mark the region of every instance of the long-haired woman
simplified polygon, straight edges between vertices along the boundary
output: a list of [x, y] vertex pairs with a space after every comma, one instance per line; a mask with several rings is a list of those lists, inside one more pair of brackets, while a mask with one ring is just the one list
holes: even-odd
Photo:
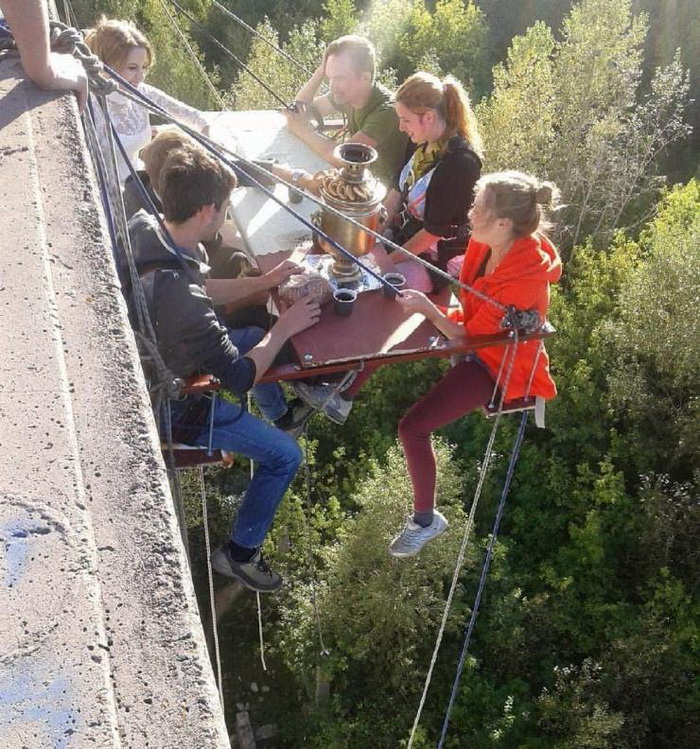
[[[413, 75], [401, 84], [394, 97], [400, 128], [417, 148], [401, 171], [396, 187], [388, 197], [386, 203], [390, 218], [390, 238], [414, 254], [424, 256], [443, 270], [452, 257], [463, 254], [469, 236], [467, 215], [472, 203], [474, 186], [480, 175], [482, 146], [475, 117], [466, 92], [460, 82], [451, 76], [441, 79], [429, 73], [420, 72]], [[415, 262], [410, 270], [404, 258], [393, 255], [394, 262], [410, 276], [410, 285], [426, 292], [432, 290], [432, 280]]]
[[[171, 115], [193, 128], [204, 133], [208, 133], [208, 122], [202, 113], [172, 97], [155, 87], [146, 84], [144, 80], [155, 59], [153, 48], [146, 35], [130, 22], [124, 20], [108, 19], [102, 15], [95, 28], [87, 33], [85, 40], [90, 49], [104, 63]], [[142, 106], [116, 91], [107, 96], [108, 111], [121, 142], [134, 168], [141, 168], [138, 153], [152, 138], [152, 130], [148, 111]], [[129, 174], [128, 166], [118, 153], [118, 167], [120, 182], [124, 183]]]

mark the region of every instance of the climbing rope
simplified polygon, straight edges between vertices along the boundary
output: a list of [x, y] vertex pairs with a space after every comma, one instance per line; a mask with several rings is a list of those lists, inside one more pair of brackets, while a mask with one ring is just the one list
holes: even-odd
[[512, 340], [504, 349], [498, 376], [504, 370], [504, 364], [510, 353], [510, 359], [501, 391], [498, 409], [489, 437], [483, 460], [480, 466], [477, 484], [463, 535], [441, 621], [419, 704], [408, 742], [407, 749], [412, 748], [416, 733], [427, 697], [437, 659], [447, 624], [448, 618], [456, 591], [474, 524], [476, 512], [491, 462], [493, 453], [493, 448], [500, 423], [505, 396], [511, 377], [519, 343], [517, 329], [512, 332]]
[[[92, 52], [83, 40], [82, 32], [59, 21], [49, 20], [49, 40], [51, 50], [61, 54], [70, 54], [80, 61], [86, 72], [91, 90], [95, 93], [105, 95], [116, 90], [117, 86], [115, 82], [99, 75], [103, 68], [101, 61]], [[5, 29], [5, 33], [0, 36], [0, 59], [4, 57], [14, 57], [19, 55], [16, 42], [9, 29]]]
[[497, 539], [506, 499], [508, 495], [514, 471], [519, 455], [529, 411], [524, 411], [521, 416], [520, 424], [512, 450], [506, 477], [499, 502], [481, 573], [477, 592], [471, 613], [452, 688], [448, 705], [444, 719], [438, 749], [442, 749], [445, 741], [452, 711], [459, 687], [467, 653], [478, 614], [481, 601], [492, 558], [495, 545]]
[[230, 10], [222, 5], [216, 0], [212, 0], [212, 5], [254, 36], [262, 41], [286, 59], [311, 77], [314, 73], [293, 57], [244, 21]]
[[[478, 613], [485, 584], [489, 569], [506, 499], [508, 495], [523, 439], [528, 413], [526, 409], [522, 415], [517, 435], [512, 449], [507, 472], [498, 506], [491, 537], [482, 569], [477, 595], [472, 610], [446, 714], [443, 725], [439, 748], [443, 746], [449, 720], [463, 670], [467, 652]], [[452, 599], [461, 568], [467, 543], [467, 536], [474, 521], [475, 503], [473, 502], [468, 521], [443, 618], [416, 716], [408, 743], [408, 749], [412, 746], [425, 702]], [[492, 429], [486, 454], [490, 456], [499, 420], [501, 416], [506, 393], [517, 351], [519, 329], [515, 323], [524, 319], [517, 316], [517, 311], [512, 311], [510, 315], [514, 340], [512, 357], [505, 383], [501, 390], [501, 395], [496, 421]], [[529, 396], [539, 359], [544, 349], [544, 344], [540, 339], [524, 394], [526, 400]], [[480, 494], [485, 474], [485, 468], [483, 463], [476, 492]], [[503, 368], [502, 360], [499, 375]]]
[[211, 547], [209, 529], [207, 500], [203, 466], [200, 466], [198, 472], [199, 476], [200, 492], [202, 507], [202, 518], [205, 542], [205, 552], [211, 611], [212, 621], [212, 629], [214, 648], [217, 681], [222, 711], [223, 712], [225, 708], [224, 702], [223, 679], [221, 660], [215, 597], [214, 580], [211, 562]]
[[195, 66], [220, 107], [223, 111], [228, 109], [224, 99], [217, 88], [195, 52], [186, 36], [169, 10], [164, 0], [159, 0], [165, 14], [169, 23], [187, 50]]
[[226, 55], [233, 60], [239, 65], [260, 85], [275, 99], [286, 109], [289, 108], [288, 103], [267, 83], [263, 80], [255, 73], [237, 56], [217, 39], [185, 9], [175, 0], [168, 0], [177, 10], [189, 20], [191, 24], [197, 28], [203, 35]]
[[64, 22], [67, 26], [71, 26], [75, 28], [79, 28], [78, 27], [77, 19], [73, 10], [70, 0], [63, 0], [63, 4]]
[[260, 653], [261, 664], [263, 671], [267, 672], [267, 668], [265, 658], [265, 647], [263, 635], [262, 612], [262, 608], [260, 592], [256, 591], [257, 604], [258, 622]]
[[[262, 167], [220, 145], [171, 116], [148, 97], [130, 84], [109, 67], [105, 66], [106, 73], [121, 85], [121, 94], [140, 104], [153, 113], [178, 126], [223, 163], [238, 174], [245, 174], [246, 179], [310, 230], [337, 250], [346, 258], [357, 265], [374, 278], [383, 286], [390, 287], [389, 283], [381, 276], [291, 207], [285, 201], [263, 185], [251, 175], [251, 171], [263, 174], [284, 185], [381, 242], [417, 262], [455, 286], [490, 304], [505, 313], [508, 308], [491, 297], [456, 279], [424, 259], [416, 255], [351, 218], [327, 205], [313, 195], [278, 177]], [[224, 153], [232, 154], [240, 164], [225, 158]], [[240, 163], [250, 168], [244, 172]]]

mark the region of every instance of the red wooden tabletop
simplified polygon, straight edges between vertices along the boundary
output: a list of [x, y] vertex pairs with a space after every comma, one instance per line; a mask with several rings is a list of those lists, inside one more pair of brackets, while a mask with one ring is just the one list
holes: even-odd
[[[350, 317], [342, 317], [335, 314], [332, 302], [323, 306], [318, 324], [294, 336], [291, 341], [303, 369], [348, 361], [382, 358], [388, 354], [425, 349], [435, 345], [438, 330], [420, 315], [408, 315], [401, 305], [383, 295], [382, 289], [360, 292]], [[292, 252], [280, 252], [257, 257], [261, 270], [265, 272], [289, 257]]]

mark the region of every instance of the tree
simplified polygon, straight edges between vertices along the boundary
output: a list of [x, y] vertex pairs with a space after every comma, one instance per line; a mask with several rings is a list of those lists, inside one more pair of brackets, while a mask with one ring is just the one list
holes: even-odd
[[620, 320], [614, 325], [607, 325], [607, 336], [615, 354], [609, 378], [614, 405], [625, 421], [624, 431], [639, 434], [630, 450], [632, 460], [639, 471], [669, 474], [678, 480], [692, 480], [700, 449], [700, 399], [697, 388], [697, 374], [700, 369], [700, 349], [697, 344], [700, 333], [700, 314], [697, 301], [700, 295], [700, 184], [692, 180], [687, 186], [675, 188], [662, 202], [657, 217], [639, 241], [647, 256], [623, 286], [620, 293]]
[[[341, 740], [364, 746], [372, 737], [381, 746], [395, 746], [411, 727], [413, 703], [418, 697], [444, 603], [444, 586], [451, 573], [465, 517], [459, 502], [462, 480], [449, 459], [449, 449], [442, 443], [437, 446], [440, 504], [455, 527], [414, 561], [395, 560], [387, 554], [387, 544], [403, 522], [412, 495], [403, 457], [397, 446], [390, 449], [382, 466], [373, 461], [354, 493], [351, 503], [359, 509], [337, 531], [337, 541], [321, 552], [325, 572], [320, 605], [324, 637], [331, 656], [320, 664], [336, 695], [330, 705], [335, 727], [331, 729], [326, 721], [325, 744], [319, 742], [316, 746], [342, 746]], [[279, 644], [292, 671], [305, 678], [303, 691], [309, 695], [309, 679], [313, 679], [317, 658], [315, 624], [307, 603], [308, 585], [296, 583], [294, 595], [284, 604], [285, 633], [278, 632]], [[458, 606], [449, 622], [451, 632], [457, 625], [462, 607]], [[372, 708], [369, 713], [367, 699], [371, 694]]]
[[[285, 102], [291, 102], [308, 77], [305, 72], [290, 62], [261, 40], [256, 38], [251, 45], [251, 50], [246, 64], [255, 75], [263, 81]], [[281, 102], [247, 72], [241, 71], [236, 82], [228, 94], [236, 109], [281, 109]], [[302, 26], [292, 29], [288, 42], [282, 45], [282, 49], [309, 69], [315, 69], [323, 53], [322, 45], [317, 41], [318, 23], [314, 21], [307, 21]], [[268, 19], [258, 26], [257, 31], [276, 45], [280, 45], [279, 36]]]
[[325, 17], [321, 23], [321, 36], [326, 44], [341, 36], [356, 32], [359, 23], [356, 12], [355, 3], [351, 0], [327, 0], [324, 5]]
[[492, 95], [477, 108], [477, 117], [483, 136], [487, 170], [497, 170], [516, 167], [526, 172], [538, 175], [547, 175], [551, 151], [556, 137], [555, 131], [556, 109], [551, 58], [555, 45], [552, 33], [544, 23], [538, 22], [522, 36], [513, 39], [506, 63], [497, 65], [493, 74], [494, 81]]
[[649, 93], [643, 101], [637, 102], [642, 70], [641, 59], [646, 23], [644, 18], [632, 18], [629, 0], [583, 0], [565, 20], [562, 41], [554, 45], [550, 30], [540, 23], [513, 41], [506, 64], [495, 69], [493, 95], [479, 109], [490, 168], [517, 167], [557, 182], [567, 208], [558, 216], [569, 233], [558, 232], [565, 250], [580, 244], [588, 234], [606, 243], [616, 228], [630, 227], [646, 220], [664, 181], [657, 171], [660, 153], [686, 137], [689, 129], [682, 120], [688, 92], [688, 79], [676, 57], [667, 67], [657, 70]]

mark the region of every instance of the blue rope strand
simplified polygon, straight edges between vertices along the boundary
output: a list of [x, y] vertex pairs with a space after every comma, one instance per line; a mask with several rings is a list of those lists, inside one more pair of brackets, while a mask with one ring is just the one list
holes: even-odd
[[523, 411], [518, 432], [515, 441], [491, 534], [485, 559], [482, 568], [479, 584], [463, 645], [451, 693], [442, 728], [441, 736], [438, 745], [438, 749], [443, 749], [448, 729], [451, 714], [458, 691], [467, 653], [478, 614], [482, 596], [489, 570], [505, 504], [521, 447], [529, 411]]
[[110, 117], [107, 115], [108, 119], [108, 123], [121, 156], [127, 165], [131, 176], [150, 214], [154, 216], [163, 234], [168, 248], [172, 251], [192, 282], [198, 283], [189, 264], [185, 258], [179, 246], [175, 243], [164, 222], [157, 208], [153, 202], [141, 179], [130, 160]]
[[292, 209], [280, 198], [254, 178], [239, 165], [228, 159], [205, 138], [201, 134], [173, 118], [168, 112], [150, 99], [108, 66], [104, 65], [104, 70], [117, 82], [158, 114], [178, 126], [223, 163], [237, 174], [242, 175], [265, 195], [286, 210], [306, 227], [337, 250], [348, 260], [356, 264], [381, 284], [392, 292], [396, 291], [395, 287], [324, 232], [303, 216]]

